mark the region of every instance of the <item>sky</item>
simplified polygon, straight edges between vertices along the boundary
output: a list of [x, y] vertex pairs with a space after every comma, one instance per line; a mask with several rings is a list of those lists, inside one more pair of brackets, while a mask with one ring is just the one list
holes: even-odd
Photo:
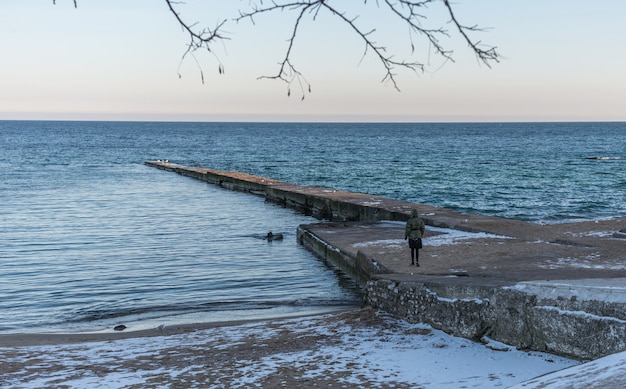
[[[229, 19], [224, 31], [229, 39], [214, 45], [212, 53], [202, 52], [181, 62], [188, 40], [164, 1], [144, 0], [79, 0], [75, 10], [72, 0], [42, 1], [0, 0], [0, 120], [22, 119], [224, 121], [396, 121], [408, 122], [507, 121], [626, 121], [626, 49], [625, 1], [609, 0], [595, 2], [575, 0], [458, 0], [454, 3], [456, 16], [462, 23], [487, 28], [474, 36], [480, 41], [497, 47], [502, 59], [490, 68], [481, 63], [457, 34], [441, 41], [454, 51], [455, 63], [438, 58], [426, 41], [414, 36], [415, 52], [411, 57], [408, 29], [377, 7], [375, 1], [350, 3], [346, 12], [366, 31], [376, 28], [371, 36], [399, 59], [419, 60], [427, 65], [423, 73], [398, 70], [397, 79], [400, 91], [382, 81], [386, 71], [371, 52], [365, 55], [362, 40], [335, 17], [327, 13], [304, 17], [291, 59], [312, 87], [303, 100], [298, 85], [291, 86], [291, 97], [285, 83], [258, 77], [276, 74], [286, 49], [296, 13], [285, 12], [259, 16], [253, 21], [232, 22], [238, 11], [248, 9], [249, 1], [190, 1], [175, 4], [182, 18], [199, 26], [214, 27], [220, 20]], [[424, 27], [453, 28], [442, 14], [442, 4], [432, 4], [425, 12]], [[335, 0], [331, 4], [344, 6], [342, 0]], [[217, 72], [221, 63], [226, 73]]]

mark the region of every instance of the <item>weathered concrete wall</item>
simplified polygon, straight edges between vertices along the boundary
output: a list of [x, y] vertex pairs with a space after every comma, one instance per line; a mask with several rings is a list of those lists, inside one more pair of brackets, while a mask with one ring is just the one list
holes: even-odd
[[[411, 209], [418, 205], [408, 202], [390, 199], [378, 196], [340, 191], [328, 188], [311, 186], [303, 186], [253, 175], [242, 173], [190, 167], [162, 161], [148, 161], [146, 165], [173, 172], [219, 186], [229, 190], [245, 192], [265, 197], [266, 201], [278, 204], [310, 216], [331, 221], [407, 220]], [[432, 225], [445, 226], [445, 222], [437, 221], [432, 221]], [[419, 205], [425, 210], [436, 209], [433, 207]]]
[[478, 340], [487, 337], [523, 349], [542, 351], [582, 359], [594, 359], [626, 349], [626, 305], [622, 303], [574, 300], [561, 297], [551, 298], [541, 298], [534, 294], [503, 286], [470, 285], [463, 283], [453, 284], [433, 281], [421, 282], [386, 279], [382, 277], [367, 283], [365, 301], [374, 308], [381, 309], [410, 322], [426, 323], [453, 335]]
[[461, 213], [448, 209], [387, 198], [380, 196], [349, 192], [316, 186], [303, 186], [259, 176], [236, 172], [184, 166], [164, 161], [148, 161], [145, 165], [173, 172], [219, 186], [231, 190], [244, 192], [262, 196], [269, 202], [276, 203], [314, 217], [331, 221], [376, 221], [380, 220], [399, 221], [407, 221], [412, 209], [418, 209], [424, 222], [430, 226], [455, 229], [463, 231], [475, 232], [498, 233], [505, 225], [509, 231], [516, 231], [515, 236], [534, 235], [539, 227], [520, 221], [504, 219], [482, 215]]
[[372, 275], [379, 274], [388, 274], [392, 272], [386, 268], [381, 264], [361, 251], [358, 251], [356, 256], [338, 248], [332, 246], [321, 240], [309, 231], [306, 227], [301, 225], [297, 229], [297, 236], [298, 242], [318, 257], [340, 268], [346, 273], [355, 279], [364, 290], [367, 282], [371, 279]]
[[585, 297], [584, 286], [574, 287], [574, 292], [584, 296], [572, 296], [551, 283], [531, 282], [517, 284], [500, 280], [469, 277], [435, 276], [417, 276], [394, 273], [372, 258], [359, 251], [354, 254], [328, 244], [309, 231], [309, 226], [301, 225], [297, 231], [299, 243], [321, 258], [340, 268], [356, 279], [365, 292], [364, 300], [366, 304], [389, 313], [396, 317], [415, 323], [425, 323], [450, 334], [479, 341], [485, 337], [522, 349], [541, 351], [581, 359], [594, 359], [610, 354], [626, 350], [626, 304], [622, 297], [600, 296], [596, 299]]

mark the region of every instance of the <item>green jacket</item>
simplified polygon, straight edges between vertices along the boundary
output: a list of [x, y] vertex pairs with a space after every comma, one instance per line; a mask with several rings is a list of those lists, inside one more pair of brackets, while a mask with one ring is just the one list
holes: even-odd
[[417, 215], [417, 211], [413, 210], [411, 216], [411, 218], [407, 221], [405, 231], [405, 239], [409, 239], [414, 240], [422, 237], [425, 231], [425, 224], [423, 220]]

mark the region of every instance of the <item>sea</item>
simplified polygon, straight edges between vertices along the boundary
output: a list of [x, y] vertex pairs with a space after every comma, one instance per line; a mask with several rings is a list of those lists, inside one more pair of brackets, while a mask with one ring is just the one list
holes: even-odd
[[[45, 332], [102, 332], [121, 324], [135, 330], [162, 325], [269, 318], [333, 311], [360, 306], [363, 297], [354, 281], [296, 243], [296, 226], [317, 220], [267, 202], [257, 196], [228, 191], [196, 180], [146, 166], [144, 162], [159, 159], [190, 166], [239, 171], [285, 181], [377, 195], [461, 211], [539, 223], [557, 223], [626, 217], [626, 123], [231, 123], [0, 121], [0, 334]], [[261, 238], [270, 231], [283, 234], [284, 240], [269, 242]]]

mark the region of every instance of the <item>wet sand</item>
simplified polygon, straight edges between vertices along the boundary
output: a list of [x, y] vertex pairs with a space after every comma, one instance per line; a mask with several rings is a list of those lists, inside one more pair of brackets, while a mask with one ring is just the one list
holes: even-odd
[[[208, 329], [224, 327], [234, 327], [251, 323], [264, 323], [270, 321], [276, 321], [287, 320], [293, 317], [302, 318], [318, 316], [322, 316], [325, 314], [313, 313], [313, 314], [292, 316], [281, 318], [222, 321], [201, 323], [179, 324], [147, 329], [135, 330], [124, 330], [120, 331], [110, 330], [97, 332], [77, 333], [68, 332], [66, 333], [26, 333], [0, 334], [0, 348], [5, 347], [17, 347], [59, 345], [93, 342], [113, 341], [125, 339], [130, 339], [163, 336], [176, 335], [200, 331]], [[349, 309], [339, 310], [330, 314], [340, 315], [346, 312], [354, 312], [359, 310], [352, 308]]]

